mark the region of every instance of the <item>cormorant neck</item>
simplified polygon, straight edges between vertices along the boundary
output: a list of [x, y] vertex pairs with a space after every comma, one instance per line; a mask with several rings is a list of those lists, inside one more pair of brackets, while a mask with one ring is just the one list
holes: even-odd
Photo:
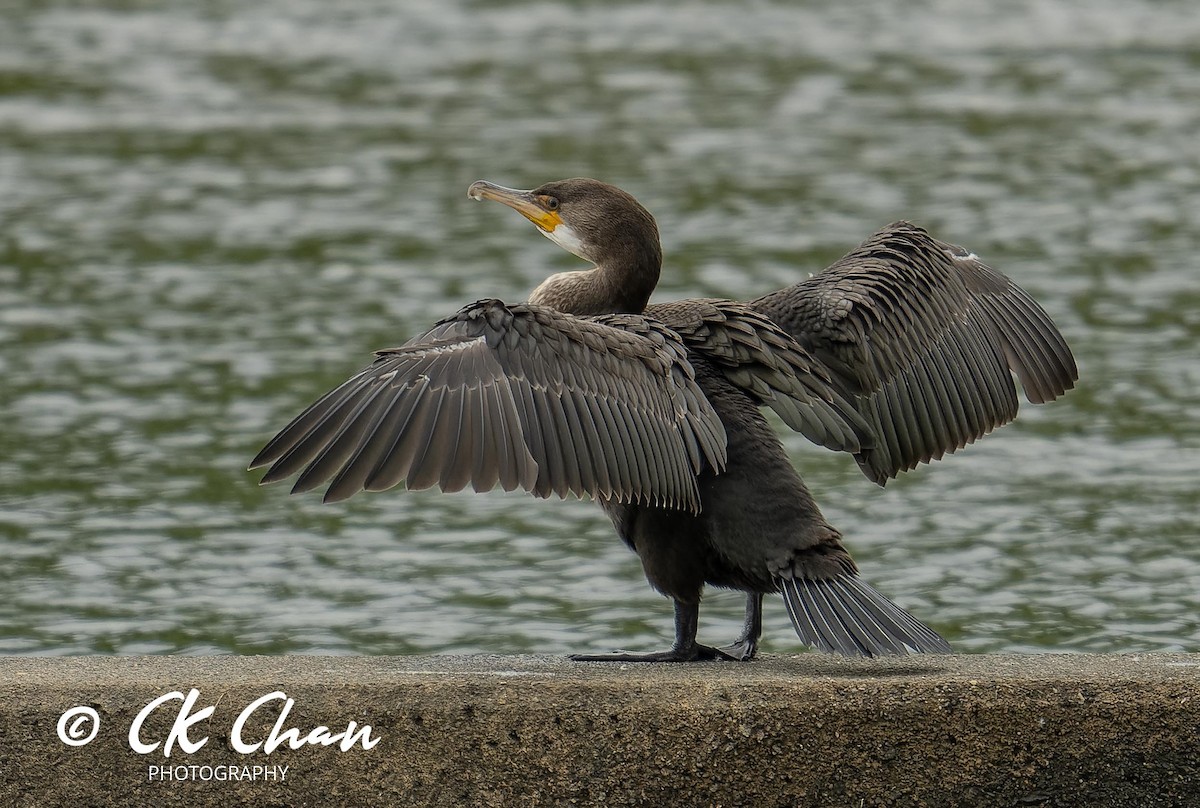
[[530, 303], [547, 306], [563, 312], [582, 316], [617, 313], [640, 313], [644, 310], [657, 283], [661, 268], [661, 251], [656, 243], [655, 249], [642, 252], [636, 257], [628, 256], [624, 261], [599, 264], [589, 270], [558, 273], [549, 277], [533, 291], [529, 299]]

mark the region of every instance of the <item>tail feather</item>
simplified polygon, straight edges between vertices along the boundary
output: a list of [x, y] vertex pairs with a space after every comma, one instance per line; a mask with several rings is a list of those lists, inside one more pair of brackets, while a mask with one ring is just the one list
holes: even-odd
[[[884, 653], [897, 654], [906, 654], [906, 647], [897, 635], [904, 633], [883, 615], [877, 615], [869, 608], [854, 608], [863, 605], [856, 602], [851, 591], [841, 589], [841, 581], [836, 580], [829, 582], [830, 595], [827, 599], [837, 614], [846, 625], [859, 629], [852, 636], [864, 638], [865, 642], [859, 643], [860, 647], [868, 645], [873, 640]], [[840, 599], [837, 595], [845, 596]]]
[[826, 580], [791, 578], [780, 580], [780, 587], [790, 617], [798, 635], [805, 642], [824, 652], [867, 657], [914, 652], [931, 653], [951, 653], [950, 646], [943, 638], [857, 577], [840, 575]]

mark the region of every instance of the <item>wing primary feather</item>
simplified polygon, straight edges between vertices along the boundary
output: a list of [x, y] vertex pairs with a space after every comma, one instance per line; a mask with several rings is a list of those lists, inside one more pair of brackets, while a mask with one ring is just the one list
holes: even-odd
[[466, 389], [463, 442], [472, 447], [472, 460], [471, 483], [474, 491], [481, 492], [490, 490], [500, 482], [500, 462], [495, 445], [488, 434], [491, 430], [484, 407], [485, 394], [482, 388], [491, 384], [485, 382]]
[[406, 442], [411, 442], [411, 447], [407, 449], [410, 459], [408, 470], [405, 476], [406, 487], [410, 490], [421, 490], [433, 486], [437, 481], [439, 475], [437, 451], [442, 434], [447, 428], [443, 421], [444, 414], [447, 410], [446, 403], [448, 389], [444, 387], [432, 387], [427, 394], [424, 427], [420, 432], [410, 431], [406, 437]]
[[670, 449], [666, 433], [667, 426], [654, 414], [650, 418], [638, 422], [639, 431], [646, 436], [641, 445], [641, 455], [645, 460], [648, 473], [648, 484], [650, 489], [663, 492], [657, 502], [676, 508], [679, 504], [679, 481], [672, 475], [673, 467], [670, 456]]
[[566, 489], [578, 496], [585, 492], [584, 463], [578, 450], [578, 434], [574, 427], [569, 409], [565, 405], [561, 391], [555, 391], [547, 395], [554, 423], [554, 427], [562, 453]]
[[920, 446], [916, 459], [926, 463], [937, 453], [942, 443], [933, 424], [933, 417], [937, 407], [936, 398], [928, 394], [929, 384], [922, 358], [919, 356], [914, 364], [910, 383], [906, 385], [911, 411], [915, 417], [914, 434]]
[[[353, 386], [318, 418], [306, 419], [304, 413], [297, 419], [296, 426], [288, 440], [289, 448], [276, 459], [263, 477], [261, 483], [268, 484], [281, 480], [294, 474], [306, 465], [314, 455], [341, 426], [344, 409], [355, 406], [356, 397], [362, 390], [369, 386], [369, 382], [362, 382]], [[302, 419], [306, 420], [302, 427], [297, 423]]]
[[364, 437], [368, 435], [382, 413], [379, 402], [386, 399], [387, 384], [381, 382], [363, 390], [360, 399], [354, 408], [343, 416], [338, 430], [324, 441], [323, 448], [312, 447], [309, 453], [314, 455], [296, 481], [291, 493], [300, 493], [312, 490], [341, 470], [355, 455]]
[[975, 378], [977, 391], [984, 410], [981, 426], [983, 434], [990, 431], [994, 426], [1009, 422], [1016, 414], [1017, 402], [1015, 389], [1001, 345], [980, 338], [984, 330], [977, 318], [973, 318], [977, 324], [977, 329], [961, 328], [962, 343], [977, 371]]
[[[538, 390], [532, 398], [536, 415], [536, 422], [533, 428], [538, 430], [544, 446], [546, 464], [542, 471], [545, 487], [561, 498], [565, 498], [569, 489], [568, 479], [564, 464], [564, 455], [560, 439], [561, 431], [555, 417], [550, 399], [552, 395], [548, 391]], [[539, 486], [543, 485], [543, 478], [539, 477]]]
[[404, 419], [397, 424], [394, 441], [391, 447], [365, 481], [364, 490], [377, 492], [389, 489], [397, 485], [405, 479], [409, 471], [418, 439], [423, 437], [422, 433], [429, 428], [428, 423], [431, 407], [428, 378], [418, 378], [407, 395], [413, 404], [404, 415]]
[[940, 353], [930, 351], [922, 359], [925, 376], [929, 382], [932, 393], [931, 401], [937, 408], [937, 422], [946, 430], [941, 445], [943, 450], [952, 451], [965, 445], [969, 434], [967, 422], [957, 395], [951, 396], [945, 381], [950, 375], [946, 367], [944, 359]]
[[510, 491], [522, 487], [540, 496], [547, 496], [538, 490], [536, 464], [528, 449], [528, 437], [534, 425], [528, 426], [521, 421], [513, 393], [513, 386], [507, 379], [499, 379], [496, 384], [489, 385], [484, 403], [485, 427], [496, 454], [502, 490]]
[[441, 440], [438, 451], [442, 458], [438, 486], [443, 492], [455, 492], [463, 489], [471, 482], [474, 466], [473, 449], [468, 415], [466, 390], [461, 387], [452, 387], [447, 390], [447, 399], [443, 422], [448, 429]]
[[656, 451], [657, 447], [651, 437], [652, 422], [643, 418], [641, 411], [635, 409], [630, 411], [627, 426], [636, 437], [636, 442], [630, 444], [631, 453], [638, 469], [637, 492], [638, 500], [644, 502], [654, 502], [651, 492], [655, 490], [657, 481], [661, 480], [661, 475], [656, 466]]
[[[538, 411], [535, 401], [535, 391], [526, 383], [508, 385], [513, 401], [522, 439], [521, 450], [529, 455], [529, 462], [523, 465], [525, 472], [532, 475], [532, 480], [528, 485], [520, 483], [537, 496], [545, 498], [551, 494], [548, 472], [549, 462], [545, 441], [538, 417]], [[516, 480], [510, 478], [510, 484], [501, 483], [505, 490], [513, 490], [516, 486]], [[493, 393], [498, 400], [501, 393], [497, 390]], [[497, 448], [497, 452], [502, 455], [506, 452]], [[500, 467], [503, 473], [504, 467], [502, 463]]]
[[898, 456], [908, 461], [918, 454], [917, 443], [912, 432], [915, 422], [915, 415], [912, 410], [912, 404], [908, 394], [907, 379], [892, 379], [884, 388], [884, 392], [895, 429], [899, 454]]
[[958, 365], [956, 356], [950, 351], [938, 351], [930, 354], [930, 359], [938, 365], [938, 381], [944, 394], [944, 400], [951, 410], [956, 428], [957, 439], [955, 448], [960, 448], [974, 439], [977, 433], [977, 427], [973, 420], [967, 398], [960, 389], [962, 384], [967, 383], [961, 372], [962, 368]]
[[[1025, 292], [1014, 284], [1004, 296], [986, 298], [990, 317], [1014, 354], [1010, 359], [1010, 367], [1018, 376], [1032, 403], [1041, 403], [1054, 399], [1073, 386], [1077, 371], [1073, 356], [1058, 330], [1043, 309]], [[1024, 328], [1011, 328], [1010, 322], [1018, 319]], [[1018, 351], [1011, 343], [1018, 340], [1025, 351]]]
[[599, 435], [596, 420], [596, 405], [595, 398], [575, 389], [565, 391], [568, 412], [572, 414], [574, 424], [577, 431], [580, 457], [587, 457], [586, 467], [589, 491], [592, 495], [606, 498], [611, 495], [612, 485], [609, 474], [610, 457]]
[[945, 342], [950, 360], [961, 375], [956, 375], [959, 381], [956, 386], [970, 425], [971, 435], [980, 435], [987, 431], [988, 416], [979, 395], [978, 388], [980, 381], [976, 364], [957, 339], [952, 339]]
[[373, 470], [395, 443], [397, 425], [406, 418], [415, 402], [413, 398], [407, 395], [408, 389], [404, 387], [391, 388], [389, 401], [382, 405], [380, 413], [369, 431], [363, 437], [354, 456], [350, 458], [334, 478], [324, 496], [323, 501], [327, 503], [341, 501], [362, 490]]
[[904, 465], [894, 422], [894, 418], [891, 414], [889, 397], [885, 394], [879, 394], [866, 399], [872, 410], [876, 421], [881, 427], [880, 433], [877, 438], [876, 452], [883, 455], [885, 461], [881, 465], [890, 468], [898, 468]]
[[683, 447], [676, 427], [663, 423], [657, 424], [658, 440], [654, 456], [661, 468], [660, 475], [669, 493], [671, 507], [683, 510], [691, 508], [695, 500], [691, 493], [694, 477], [687, 462], [685, 454], [679, 451]]
[[611, 456], [614, 460], [613, 468], [615, 475], [614, 498], [618, 501], [629, 501], [634, 492], [635, 462], [630, 456], [630, 449], [627, 432], [623, 428], [621, 419], [616, 410], [616, 402], [606, 396], [598, 400], [598, 412], [603, 420], [602, 436], [611, 448]]
[[611, 402], [615, 428], [623, 446], [629, 477], [624, 497], [621, 501], [632, 502], [641, 501], [647, 476], [644, 465], [644, 437], [637, 428], [637, 418], [631, 411], [625, 399], [618, 399]]
[[249, 469], [253, 470], [275, 462], [285, 454], [327, 416], [330, 411], [341, 404], [345, 398], [352, 395], [360, 388], [372, 382], [367, 376], [374, 366], [367, 368], [324, 395], [293, 420], [268, 442], [251, 462]]

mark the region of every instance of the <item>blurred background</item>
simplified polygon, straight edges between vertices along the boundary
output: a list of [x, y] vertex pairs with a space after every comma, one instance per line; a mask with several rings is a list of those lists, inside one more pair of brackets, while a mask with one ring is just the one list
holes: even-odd
[[[668, 259], [656, 300], [702, 295], [746, 299], [821, 269], [886, 222], [906, 217], [971, 250], [1030, 290], [1062, 328], [1080, 361], [1080, 387], [960, 453], [877, 490], [852, 463], [788, 433], [785, 442], [829, 519], [843, 531], [865, 577], [967, 652], [1200, 650], [1200, 452], [1200, 282], [1200, 16], [1183, 0], [1075, 0], [786, 3], [685, 2], [658, 9], [640, 3], [266, 0], [257, 3], [11, 0], [0, 14], [0, 654], [306, 653], [381, 654], [657, 649], [670, 644], [671, 612], [596, 506], [519, 495], [389, 491], [331, 506], [258, 483], [244, 467], [266, 440], [313, 399], [388, 348], [481, 296], [517, 301], [550, 272], [581, 267], [510, 210], [467, 200], [466, 186], [479, 177], [523, 188], [564, 176], [591, 175], [623, 185], [657, 215]], [[742, 596], [711, 590], [702, 613], [701, 640], [721, 644], [740, 626]], [[765, 652], [800, 650], [779, 600], [768, 600]]]

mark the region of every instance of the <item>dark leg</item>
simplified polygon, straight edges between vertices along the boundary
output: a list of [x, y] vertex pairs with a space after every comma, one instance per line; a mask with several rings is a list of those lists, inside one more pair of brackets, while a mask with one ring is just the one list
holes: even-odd
[[744, 626], [740, 635], [731, 645], [723, 647], [717, 650], [728, 658], [739, 661], [749, 661], [754, 658], [762, 631], [762, 609], [763, 595], [759, 593], [749, 593], [747, 597]]
[[[696, 638], [698, 624], [699, 604], [685, 604], [675, 600], [675, 626], [676, 636], [674, 645], [670, 650], [662, 652], [642, 653], [617, 652], [612, 654], [589, 655], [585, 654], [571, 655], [569, 658], [575, 661], [618, 662], [674, 662], [707, 661], [727, 659], [736, 661], [743, 658], [733, 656], [720, 649], [698, 644]], [[759, 602], [761, 607], [761, 596]]]

